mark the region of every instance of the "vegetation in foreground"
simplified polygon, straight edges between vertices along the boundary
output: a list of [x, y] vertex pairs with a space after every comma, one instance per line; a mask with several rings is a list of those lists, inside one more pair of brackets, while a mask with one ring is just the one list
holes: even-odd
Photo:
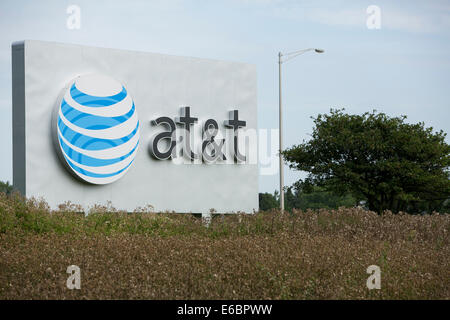
[[[67, 203], [52, 213], [43, 201], [25, 200], [16, 195], [10, 196], [0, 193], [0, 299], [450, 299], [450, 250], [448, 234], [450, 223], [450, 216], [437, 214], [418, 216], [385, 212], [382, 216], [373, 212], [356, 209], [294, 211], [290, 214], [281, 214], [276, 211], [214, 218], [209, 228], [192, 215], [160, 214], [150, 213], [147, 207], [131, 214], [116, 211], [109, 207], [94, 207], [88, 216], [77, 213], [78, 207]], [[81, 290], [66, 289], [67, 268], [70, 264], [81, 267]], [[381, 268], [381, 290], [367, 290], [367, 267], [374, 264]]]

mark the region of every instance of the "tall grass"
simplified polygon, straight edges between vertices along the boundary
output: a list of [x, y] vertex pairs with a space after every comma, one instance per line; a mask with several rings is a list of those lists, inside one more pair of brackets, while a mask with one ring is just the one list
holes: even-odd
[[[133, 213], [117, 211], [109, 205], [92, 207], [88, 215], [81, 214], [81, 207], [67, 202], [53, 212], [44, 201], [0, 194], [0, 298], [13, 299], [57, 298], [194, 299], [338, 299], [383, 299], [450, 298], [450, 249], [448, 233], [450, 218], [447, 214], [416, 216], [386, 212], [380, 216], [372, 212], [355, 208], [334, 210], [298, 211], [282, 214], [278, 211], [262, 212], [251, 215], [238, 214], [214, 217], [209, 227], [205, 227], [200, 219], [188, 214], [155, 213], [151, 207], [139, 208]], [[78, 291], [68, 290], [65, 286], [67, 265], [79, 265], [82, 271], [82, 289]], [[382, 273], [382, 289], [369, 291], [366, 287], [366, 268], [373, 264], [380, 266]]]

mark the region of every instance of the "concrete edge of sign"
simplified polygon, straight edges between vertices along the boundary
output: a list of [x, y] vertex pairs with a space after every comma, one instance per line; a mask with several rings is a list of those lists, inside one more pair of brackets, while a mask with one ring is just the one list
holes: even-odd
[[118, 51], [133, 53], [142, 54], [152, 54], [160, 56], [169, 56], [173, 57], [194, 59], [205, 60], [213, 62], [218, 62], [238, 64], [244, 65], [251, 66], [256, 69], [256, 64], [247, 62], [236, 61], [232, 60], [226, 60], [206, 58], [202, 57], [186, 56], [173, 54], [163, 53], [158, 53], [149, 51], [135, 50], [131, 50], [115, 48], [107, 47], [86, 45], [73, 43], [66, 43], [54, 41], [46, 41], [40, 40], [27, 39], [23, 40], [12, 42], [12, 45], [16, 45], [23, 44], [31, 42], [42, 43], [57, 45], [71, 46], [78, 47], [83, 46], [81, 47], [91, 48], [111, 50]]
[[12, 103], [13, 151], [13, 185], [15, 189], [22, 193], [22, 195], [26, 195], [26, 147], [25, 124], [25, 41], [18, 41], [11, 44], [12, 64]]

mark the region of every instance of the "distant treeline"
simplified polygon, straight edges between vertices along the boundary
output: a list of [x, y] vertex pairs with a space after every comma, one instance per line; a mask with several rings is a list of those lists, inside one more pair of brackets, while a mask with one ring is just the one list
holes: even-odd
[[9, 185], [9, 181], [3, 182], [4, 181], [0, 181], [0, 192], [3, 192], [7, 194], [11, 194], [13, 190], [13, 187], [10, 183]]
[[[285, 209], [289, 211], [293, 209], [307, 210], [308, 209], [336, 209], [340, 207], [354, 207], [359, 205], [359, 201], [350, 195], [341, 196], [335, 195], [330, 192], [325, 191], [323, 188], [315, 187], [313, 191], [309, 193], [302, 192], [291, 187], [285, 192]], [[259, 209], [265, 211], [272, 209], [279, 208], [280, 204], [279, 196], [279, 192], [276, 190], [273, 194], [269, 193], [259, 193]]]
[[[366, 202], [362, 199], [358, 199], [349, 194], [340, 196], [327, 191], [323, 188], [317, 186], [312, 188], [313, 191], [303, 192], [290, 186], [285, 192], [285, 209], [289, 211], [293, 209], [305, 210], [310, 209], [337, 209], [341, 207], [351, 208], [352, 207], [360, 207], [368, 210]], [[443, 213], [450, 213], [450, 199], [442, 203], [441, 201], [435, 201], [423, 202], [415, 206], [408, 207], [406, 212], [411, 214], [432, 213], [433, 211]], [[276, 189], [273, 194], [269, 193], [259, 193], [259, 210], [266, 211], [273, 209], [278, 209], [280, 206], [279, 193]]]

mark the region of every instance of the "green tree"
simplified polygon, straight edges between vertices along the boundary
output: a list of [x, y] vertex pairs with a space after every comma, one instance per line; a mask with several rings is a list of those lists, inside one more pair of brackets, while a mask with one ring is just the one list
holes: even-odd
[[259, 210], [265, 211], [279, 207], [279, 201], [277, 198], [278, 193], [275, 190], [274, 195], [273, 195], [269, 193], [259, 193]]
[[285, 201], [285, 208], [287, 211], [291, 211], [294, 208], [296, 208], [296, 198], [292, 190], [293, 189], [289, 187], [285, 192], [284, 203]]
[[[285, 210], [290, 211], [293, 209], [302, 209], [300, 210], [325, 208], [328, 209], [336, 209], [340, 207], [351, 207], [357, 205], [357, 200], [350, 195], [338, 196], [319, 187], [313, 187], [311, 191], [307, 193], [293, 187], [288, 187], [285, 192]], [[279, 193], [277, 189], [273, 195], [269, 193], [259, 193], [259, 209], [265, 211], [276, 208], [277, 210], [279, 207]]]
[[406, 116], [390, 117], [383, 113], [372, 112], [361, 115], [349, 115], [340, 110], [331, 110], [329, 114], [319, 114], [314, 120], [315, 125], [311, 139], [284, 151], [283, 155], [291, 168], [309, 172], [308, 176], [296, 184], [298, 188], [308, 191], [314, 186], [318, 186], [336, 194], [342, 195], [350, 193], [357, 199], [365, 199], [369, 209], [381, 213], [385, 208], [395, 212], [408, 210], [412, 211], [434, 203], [436, 207], [442, 206], [450, 196], [449, 166], [450, 162], [450, 147], [445, 141], [446, 134], [442, 131], [434, 133], [432, 128], [425, 128], [424, 123], [410, 124], [405, 122]]
[[[349, 194], [343, 195], [342, 196], [334, 194], [320, 187], [314, 186], [307, 193], [300, 189], [296, 189], [293, 195], [293, 201], [289, 207], [303, 210], [312, 209], [318, 209], [322, 208], [329, 209], [336, 209], [340, 207], [352, 207], [358, 204], [358, 200]], [[293, 189], [291, 186], [289, 189]]]
[[9, 184], [9, 181], [3, 182], [4, 181], [0, 181], [0, 192], [4, 192], [4, 193], [8, 194], [12, 193], [13, 189], [13, 186]]

